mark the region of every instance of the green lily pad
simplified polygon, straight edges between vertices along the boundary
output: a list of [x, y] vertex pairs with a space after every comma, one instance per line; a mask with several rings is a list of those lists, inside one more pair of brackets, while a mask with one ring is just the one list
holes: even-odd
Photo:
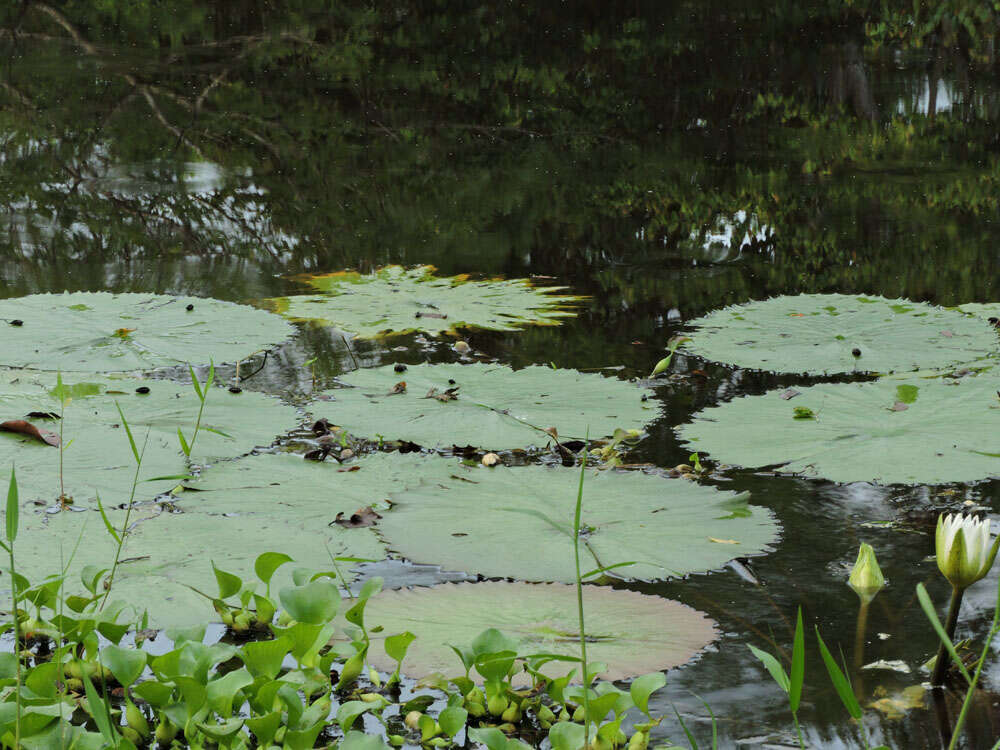
[[[191, 385], [164, 380], [89, 377], [86, 382], [64, 382], [73, 395], [60, 420], [30, 415], [60, 412], [60, 401], [52, 395], [58, 377], [52, 373], [0, 370], [0, 421], [24, 420], [56, 434], [62, 430], [63, 451], [20, 433], [0, 432], [0, 467], [15, 465], [22, 480], [22, 498], [52, 504], [64, 490], [78, 505], [91, 503], [98, 492], [107, 506], [128, 502], [136, 467], [132, 449], [117, 406], [124, 413], [139, 450], [145, 449], [136, 498], [148, 498], [178, 485], [177, 479], [148, 480], [187, 474], [188, 468], [177, 435], [179, 427], [190, 442], [200, 405]], [[194, 462], [239, 455], [259, 446], [269, 446], [276, 436], [297, 425], [297, 411], [273, 397], [251, 392], [232, 394], [227, 389], [215, 387], [209, 395], [191, 457]], [[148, 388], [149, 392], [141, 395], [135, 389]], [[62, 484], [60, 480], [60, 457], [62, 461]]]
[[968, 364], [997, 352], [997, 337], [986, 322], [947, 309], [902, 299], [838, 294], [813, 294], [781, 297], [718, 309], [692, 322], [694, 329], [685, 350], [709, 360], [768, 371], [814, 374], [907, 372]]
[[[537, 466], [504, 467], [467, 466], [436, 458], [420, 473], [423, 482], [391, 497], [394, 508], [378, 524], [391, 549], [416, 562], [437, 564], [445, 569], [532, 581], [574, 582], [575, 576], [572, 529], [579, 477], [578, 471]], [[627, 579], [660, 580], [720, 568], [733, 558], [759, 554], [778, 538], [778, 526], [768, 510], [746, 504], [746, 497], [679, 479], [671, 480], [635, 472], [587, 471], [581, 526], [587, 531], [580, 554], [584, 572], [603, 566], [634, 563], [608, 571], [609, 575]], [[450, 467], [444, 472], [435, 467], [439, 461]]]
[[[418, 457], [378, 455], [357, 462], [358, 471], [339, 471], [337, 463], [311, 463], [298, 456], [264, 454], [208, 466], [199, 480], [188, 484], [197, 489], [178, 493], [169, 507], [157, 504], [138, 506], [133, 511], [112, 598], [130, 603], [138, 614], [148, 607], [152, 626], [192, 625], [215, 617], [210, 602], [187, 587], [191, 585], [212, 596], [218, 593], [211, 563], [250, 582], [256, 580], [253, 563], [262, 551], [282, 552], [293, 558], [294, 564], [281, 567], [271, 580], [272, 594], [289, 583], [293, 567], [332, 571], [331, 556], [381, 560], [386, 549], [371, 528], [349, 528], [335, 523], [339, 512], [348, 517], [360, 508], [376, 503], [384, 509], [387, 490], [402, 488], [417, 468]], [[25, 503], [17, 542], [19, 569], [33, 581], [58, 571], [81, 540], [69, 574], [70, 590], [77, 591], [78, 571], [88, 564], [110, 567], [114, 557], [114, 544], [97, 512], [61, 513], [53, 517]], [[124, 510], [109, 508], [109, 521], [120, 530], [124, 521]], [[340, 572], [350, 579], [352, 564], [341, 562]], [[23, 498], [30, 488], [26, 479], [18, 474]]]
[[[516, 371], [503, 365], [475, 363], [471, 364], [415, 365], [400, 373], [391, 365], [353, 371], [339, 379], [354, 388], [326, 391], [335, 402], [316, 409], [353, 433], [412, 441], [425, 446], [469, 445], [494, 449], [516, 448], [551, 440], [543, 429], [555, 426], [561, 438], [584, 438], [588, 431], [592, 439], [611, 435], [616, 428], [637, 428], [659, 416], [658, 401], [643, 402], [642, 397], [651, 392], [613, 377], [533, 366]], [[457, 387], [452, 400], [433, 398]], [[405, 392], [394, 393], [399, 382], [406, 382]]]
[[558, 325], [561, 319], [576, 314], [566, 306], [583, 298], [560, 293], [563, 287], [536, 287], [527, 279], [499, 279], [473, 280], [468, 276], [436, 277], [432, 266], [421, 266], [409, 269], [393, 264], [368, 275], [350, 271], [303, 277], [303, 281], [322, 294], [296, 295], [268, 300], [276, 311], [295, 321], [316, 321], [335, 326], [363, 338], [414, 331], [425, 331], [435, 335], [466, 327], [513, 332], [527, 325]]
[[[404, 672], [417, 679], [439, 672], [452, 675], [465, 672], [460, 661], [448, 644], [467, 647], [482, 630], [495, 627], [518, 643], [518, 654], [555, 653], [570, 656], [579, 656], [576, 588], [572, 585], [490, 582], [450, 584], [382, 592], [367, 602], [366, 621], [387, 625], [384, 633], [374, 637], [369, 656], [373, 664], [390, 671], [396, 664], [383, 651], [384, 634], [408, 630], [416, 635], [404, 661]], [[601, 678], [619, 680], [653, 671], [671, 668], [688, 662], [717, 636], [715, 625], [705, 614], [672, 600], [604, 587], [584, 586], [584, 600], [588, 659], [609, 666]], [[569, 662], [550, 662], [543, 669], [546, 675], [559, 677], [580, 665]]]
[[[680, 438], [692, 448], [719, 461], [746, 467], [780, 466], [780, 471], [842, 482], [869, 481], [884, 484], [930, 484], [973, 481], [1000, 475], [1000, 377], [985, 374], [956, 381], [907, 375], [866, 383], [823, 384], [801, 389], [792, 401], [784, 399], [785, 391], [772, 391], [761, 396], [746, 396], [697, 413], [693, 422], [679, 428]], [[793, 408], [808, 408], [815, 415], [810, 419], [795, 419]]]
[[995, 302], [991, 303], [968, 303], [957, 306], [957, 309], [965, 313], [987, 320], [991, 318], [996, 319], [1000, 319], [1000, 302]]
[[78, 292], [59, 294], [38, 294], [0, 301], [0, 323], [4, 328], [4, 350], [0, 364], [41, 370], [71, 372], [111, 372], [144, 370], [190, 362], [194, 365], [237, 361], [253, 352], [284, 341], [295, 330], [279, 316], [250, 307], [214, 299], [133, 293]]

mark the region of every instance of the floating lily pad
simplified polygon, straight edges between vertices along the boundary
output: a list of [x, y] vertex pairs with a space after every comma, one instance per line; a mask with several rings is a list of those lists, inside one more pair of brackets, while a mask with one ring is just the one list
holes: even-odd
[[992, 303], [968, 303], [958, 306], [957, 309], [965, 313], [970, 314], [988, 321], [991, 319], [996, 320], [1000, 319], [1000, 302]]
[[437, 334], [465, 327], [505, 331], [517, 330], [527, 325], [557, 325], [561, 318], [574, 315], [567, 307], [582, 297], [562, 294], [563, 287], [536, 287], [528, 279], [500, 279], [472, 280], [468, 275], [436, 277], [432, 266], [422, 266], [410, 269], [395, 265], [382, 268], [372, 274], [362, 274], [350, 271], [303, 277], [306, 283], [321, 293], [289, 296], [270, 300], [276, 311], [295, 321], [316, 321], [335, 326], [363, 338], [417, 330]]
[[[52, 504], [64, 489], [77, 505], [91, 504], [98, 491], [106, 505], [128, 502], [136, 467], [132, 450], [116, 404], [121, 407], [140, 450], [145, 449], [136, 498], [149, 498], [178, 484], [177, 480], [146, 481], [155, 477], [185, 475], [187, 468], [177, 434], [179, 427], [190, 442], [200, 405], [191, 385], [159, 380], [90, 377], [84, 382], [66, 380], [65, 384], [72, 397], [60, 421], [43, 415], [60, 412], [60, 401], [52, 394], [58, 376], [48, 373], [0, 370], [0, 412], [5, 418], [24, 419], [57, 435], [62, 429], [62, 486], [60, 482], [60, 449], [23, 434], [0, 432], [0, 467], [15, 465], [21, 478], [22, 498]], [[269, 445], [276, 436], [296, 425], [296, 410], [264, 394], [246, 392], [235, 395], [222, 388], [211, 389], [191, 458], [196, 461], [239, 455], [259, 445]]]
[[194, 365], [237, 361], [255, 351], [282, 342], [295, 330], [280, 317], [255, 308], [214, 299], [133, 293], [79, 292], [60, 294], [39, 294], [0, 301], [0, 323], [3, 327], [4, 348], [0, 364], [41, 370], [71, 372], [109, 372], [143, 370], [189, 362]]
[[[690, 447], [723, 462], [746, 467], [780, 466], [780, 471], [843, 482], [870, 481], [885, 484], [930, 484], [973, 481], [1000, 475], [1000, 378], [985, 374], [956, 381], [908, 376], [899, 376], [868, 383], [823, 384], [805, 388], [791, 403], [783, 399], [779, 390], [759, 396], [746, 396], [697, 413], [692, 423], [680, 427], [680, 436]], [[812, 411], [812, 418], [796, 418], [792, 405]]]
[[[295, 560], [273, 579], [272, 589], [285, 584], [293, 567], [332, 570], [331, 556], [381, 560], [386, 549], [370, 528], [348, 529], [334, 523], [338, 513], [349, 514], [371, 503], [383, 503], [387, 490], [401, 488], [416, 469], [416, 456], [374, 456], [354, 464], [360, 470], [339, 472], [337, 463], [310, 463], [298, 456], [264, 454], [209, 466], [200, 480], [189, 484], [197, 490], [181, 492], [170, 505], [145, 505], [134, 508], [113, 592], [113, 598], [131, 603], [139, 614], [148, 607], [152, 626], [191, 625], [214, 617], [210, 602], [189, 589], [185, 583], [211, 595], [217, 591], [211, 563], [248, 581], [255, 580], [253, 562], [262, 551], [284, 552]], [[28, 504], [22, 511], [22, 523], [17, 541], [19, 566], [34, 582], [61, 569], [61, 559], [68, 560], [79, 538], [80, 544], [69, 573], [70, 589], [77, 591], [78, 571], [88, 564], [109, 567], [114, 558], [114, 545], [97, 512], [61, 513], [53, 517]], [[124, 510], [109, 508], [109, 520], [120, 530], [124, 520]], [[352, 563], [339, 563], [341, 572], [349, 578]], [[22, 497], [29, 488], [24, 476], [20, 478]]]
[[[413, 365], [403, 372], [396, 372], [393, 366], [356, 370], [340, 378], [353, 388], [326, 391], [335, 401], [316, 410], [353, 433], [412, 441], [426, 447], [468, 445], [494, 449], [516, 448], [552, 440], [542, 430], [555, 426], [561, 438], [584, 438], [588, 431], [591, 439], [611, 435], [616, 427], [637, 428], [659, 416], [658, 401], [642, 402], [643, 395], [652, 393], [613, 377], [535, 366], [516, 371], [503, 365], [475, 364]], [[457, 387], [451, 399], [446, 392]]]
[[[408, 630], [416, 635], [403, 664], [407, 676], [421, 678], [436, 672], [453, 675], [465, 671], [449, 644], [467, 647], [481, 631], [494, 627], [518, 642], [518, 653], [556, 653], [569, 656], [579, 655], [576, 588], [568, 584], [480, 583], [441, 584], [435, 587], [382, 592], [367, 603], [366, 621], [385, 625], [387, 634]], [[704, 614], [685, 605], [667, 599], [604, 587], [584, 586], [588, 660], [608, 664], [604, 678], [618, 680], [687, 663], [716, 637], [715, 624]], [[396, 666], [384, 653], [380, 634], [368, 655], [374, 664], [390, 670]], [[548, 676], [559, 676], [578, 666], [567, 662], [551, 662], [543, 669]]]
[[768, 371], [816, 374], [906, 372], [967, 364], [997, 352], [997, 337], [985, 321], [924, 303], [862, 295], [812, 294], [780, 297], [719, 309], [692, 322], [694, 329], [685, 350], [709, 360]]
[[[575, 576], [572, 527], [579, 479], [578, 471], [537, 466], [505, 467], [468, 466], [453, 464], [444, 477], [438, 469], [417, 486], [392, 496], [393, 508], [377, 525], [392, 550], [418, 563], [434, 563], [451, 570], [533, 581], [574, 582]], [[679, 479], [672, 480], [633, 472], [588, 471], [585, 482], [582, 526], [586, 531], [580, 559], [585, 570], [628, 562], [635, 564], [612, 569], [608, 575], [639, 580], [658, 580], [720, 568], [733, 558], [759, 554], [778, 538], [778, 525], [767, 510], [746, 504], [746, 497]]]

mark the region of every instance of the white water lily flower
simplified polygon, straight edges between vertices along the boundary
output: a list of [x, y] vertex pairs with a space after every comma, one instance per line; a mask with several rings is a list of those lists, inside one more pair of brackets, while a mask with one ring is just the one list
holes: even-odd
[[990, 520], [955, 514], [943, 514], [939, 517], [936, 533], [936, 546], [937, 562], [940, 570], [956, 589], [963, 590], [985, 576], [992, 566], [1000, 544], [1000, 537], [991, 544], [990, 529]]

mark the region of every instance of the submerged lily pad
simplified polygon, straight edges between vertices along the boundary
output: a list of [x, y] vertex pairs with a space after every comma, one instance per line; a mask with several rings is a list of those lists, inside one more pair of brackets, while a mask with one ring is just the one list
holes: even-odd
[[561, 318], [574, 315], [566, 306], [583, 298], [560, 293], [563, 287], [535, 287], [528, 279], [499, 279], [473, 280], [467, 275], [436, 277], [432, 266], [422, 266], [410, 269], [394, 265], [382, 268], [370, 275], [350, 271], [303, 277], [305, 282], [322, 294], [288, 296], [269, 300], [276, 311], [295, 321], [317, 321], [335, 326], [363, 338], [418, 330], [437, 334], [465, 327], [505, 331], [517, 330], [527, 325], [557, 325]]
[[555, 426], [561, 438], [584, 438], [588, 431], [591, 439], [611, 435], [617, 427], [637, 428], [659, 416], [658, 401], [642, 402], [643, 395], [652, 393], [613, 377], [535, 366], [516, 371], [502, 365], [477, 363], [469, 364], [413, 365], [403, 372], [396, 372], [392, 365], [353, 371], [340, 379], [354, 388], [326, 391], [335, 401], [322, 407], [326, 417], [349, 430], [359, 434], [411, 441], [427, 447], [465, 445], [494, 449], [516, 448], [552, 440], [543, 430]]
[[[448, 644], [467, 647], [482, 630], [496, 628], [518, 643], [518, 654], [545, 653], [579, 656], [576, 588], [568, 584], [480, 583], [441, 584], [435, 587], [383, 592], [367, 602], [366, 621], [387, 625], [386, 634], [407, 630], [416, 635], [403, 664], [406, 675], [420, 679], [436, 672], [455, 674], [465, 672], [459, 660]], [[716, 637], [715, 625], [705, 614], [675, 601], [607, 587], [584, 586], [588, 659], [609, 666], [601, 678], [617, 680], [678, 666], [689, 661]], [[396, 664], [384, 654], [382, 635], [374, 636], [369, 658], [376, 665], [390, 671]], [[567, 662], [549, 662], [542, 670], [551, 677], [562, 675], [580, 665]]]
[[746, 467], [780, 466], [780, 471], [843, 482], [870, 481], [885, 484], [931, 484], [972, 481], [1000, 475], [1000, 378], [986, 374], [955, 381], [907, 375], [866, 383], [822, 384], [802, 389], [793, 403], [812, 411], [813, 419], [796, 418], [791, 404], [776, 389], [761, 396], [746, 396], [697, 413], [692, 423], [680, 427], [679, 435], [690, 447], [717, 460]]
[[[335, 463], [310, 463], [298, 456], [265, 454], [222, 463], [206, 468], [201, 479], [190, 484], [195, 490], [179, 493], [169, 505], [149, 504], [134, 508], [112, 596], [133, 605], [137, 614], [147, 608], [154, 627], [195, 624], [214, 617], [210, 602], [189, 589], [185, 583], [213, 596], [217, 590], [211, 563], [248, 581], [254, 581], [254, 560], [263, 551], [283, 552], [294, 559], [294, 564], [282, 569], [272, 582], [272, 589], [281, 588], [295, 566], [328, 571], [333, 569], [332, 556], [382, 560], [386, 549], [370, 528], [347, 529], [333, 523], [340, 511], [348, 514], [385, 498], [387, 490], [402, 487], [417, 462], [414, 456], [374, 456], [357, 463], [358, 471], [340, 472]], [[22, 511], [22, 526], [17, 540], [19, 568], [34, 581], [58, 571], [80, 540], [69, 574], [70, 590], [77, 591], [78, 572], [88, 563], [109, 568], [114, 558], [114, 545], [97, 512], [61, 513], [53, 517], [28, 505]], [[125, 518], [123, 509], [108, 509], [110, 521], [120, 530]], [[350, 578], [351, 562], [338, 563], [341, 573]], [[22, 498], [29, 489], [28, 481], [20, 476]]]
[[78, 292], [59, 294], [38, 294], [0, 301], [0, 323], [4, 328], [4, 348], [0, 364], [41, 370], [71, 372], [109, 372], [143, 370], [189, 362], [194, 365], [237, 361], [255, 351], [282, 342], [295, 330], [279, 316], [247, 306], [214, 299], [136, 293]]
[[692, 322], [694, 330], [685, 350], [709, 360], [768, 371], [816, 374], [908, 372], [970, 363], [997, 351], [997, 337], [985, 321], [924, 303], [862, 295], [810, 294], [778, 297], [719, 309]]
[[[178, 484], [176, 479], [148, 481], [156, 477], [184, 475], [188, 470], [177, 434], [179, 427], [190, 442], [200, 405], [191, 385], [169, 381], [90, 377], [86, 382], [64, 382], [71, 397], [61, 420], [44, 417], [60, 412], [60, 402], [53, 394], [58, 376], [48, 373], [0, 370], [0, 412], [5, 418], [24, 419], [57, 434], [62, 430], [63, 451], [23, 434], [0, 432], [0, 467], [15, 465], [22, 484], [22, 498], [51, 504], [65, 491], [77, 505], [91, 504], [98, 491], [107, 506], [128, 501], [136, 467], [130, 443], [118, 409], [125, 415], [139, 450], [144, 450], [136, 498], [149, 498]], [[269, 445], [276, 436], [297, 424], [296, 410], [264, 394], [246, 392], [235, 395], [222, 388], [211, 389], [191, 456], [194, 462], [242, 454], [259, 445]]]
[[[445, 569], [532, 581], [574, 582], [573, 522], [579, 476], [578, 471], [537, 466], [514, 467], [465, 466], [438, 458], [425, 460], [429, 470], [440, 462], [452, 466], [444, 473], [435, 467], [433, 476], [422, 470], [423, 483], [392, 496], [393, 508], [377, 525], [392, 550], [418, 563], [436, 563]], [[746, 497], [679, 479], [673, 480], [633, 472], [591, 471], [586, 475], [581, 526], [586, 531], [581, 550], [581, 564], [586, 570], [629, 562], [633, 564], [613, 569], [607, 574], [629, 579], [658, 580], [720, 568], [733, 558], [759, 554], [778, 537], [778, 526], [768, 510], [746, 504]]]

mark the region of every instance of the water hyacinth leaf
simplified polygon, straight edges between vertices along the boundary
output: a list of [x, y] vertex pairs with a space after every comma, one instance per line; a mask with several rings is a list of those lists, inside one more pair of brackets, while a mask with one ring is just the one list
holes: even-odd
[[351, 730], [356, 719], [364, 713], [374, 707], [373, 704], [358, 700], [359, 701], [348, 701], [341, 704], [337, 710], [336, 719], [342, 731], [346, 733]]
[[643, 675], [635, 679], [630, 686], [630, 693], [632, 700], [637, 708], [648, 716], [649, 715], [648, 702], [651, 695], [658, 690], [666, 685], [666, 676], [661, 672], [656, 672]]
[[351, 271], [299, 277], [318, 293], [288, 296], [268, 301], [272, 308], [289, 319], [329, 324], [362, 338], [419, 330], [434, 334], [453, 332], [459, 328], [475, 328], [513, 332], [528, 325], [557, 325], [561, 318], [576, 314], [568, 306], [583, 298], [560, 293], [562, 288], [538, 288], [525, 279], [504, 280], [500, 279], [472, 280], [469, 276], [436, 277], [432, 266], [421, 266], [409, 269], [398, 266], [387, 266], [367, 275]]
[[[577, 656], [579, 648], [575, 585], [490, 582], [482, 583], [441, 584], [432, 588], [404, 589], [379, 593], [368, 602], [368, 614], [372, 621], [391, 622], [417, 635], [407, 654], [406, 673], [415, 679], [438, 672], [455, 673], [460, 664], [448, 643], [470, 643], [483, 629], [494, 626], [515, 642], [518, 654], [549, 653]], [[715, 638], [715, 624], [705, 615], [682, 604], [657, 597], [603, 587], [584, 586], [584, 599], [587, 615], [588, 657], [607, 664], [606, 679], [624, 679], [648, 672], [650, 667], [666, 669], [685, 663]], [[392, 669], [395, 661], [386, 655], [379, 636], [374, 633], [368, 659], [379, 668]], [[575, 663], [553, 661], [546, 664], [546, 675], [556, 678], [575, 669]], [[428, 617], [428, 612], [448, 612], [447, 618]]]
[[303, 585], [283, 588], [279, 594], [280, 600], [286, 612], [295, 620], [302, 623], [318, 625], [329, 623], [336, 615], [340, 602], [340, 594], [337, 585], [328, 579], [319, 579]]
[[688, 351], [712, 361], [768, 371], [812, 374], [909, 372], [921, 369], [943, 368], [974, 362], [997, 352], [997, 338], [986, 321], [924, 303], [873, 296], [833, 294], [806, 294], [780, 297], [718, 309], [694, 321]]
[[[398, 390], [402, 378], [392, 365], [353, 371], [339, 379], [353, 388], [326, 391], [335, 403], [323, 406], [331, 420], [357, 434], [412, 441], [426, 447], [464, 445], [498, 449], [515, 448], [552, 441], [543, 429], [555, 426], [561, 438], [584, 438], [589, 426], [591, 437], [610, 436], [617, 427], [638, 428], [660, 415], [656, 402], [643, 403], [643, 395], [652, 393], [622, 380], [597, 374], [534, 366], [515, 371], [503, 365], [476, 363], [471, 364], [411, 365], [405, 373], [405, 390]], [[444, 402], [427, 395], [457, 387], [456, 398]]]
[[442, 710], [438, 717], [438, 721], [444, 733], [453, 738], [465, 727], [468, 716], [467, 710], [458, 706], [452, 706]]
[[265, 552], [258, 556], [254, 563], [254, 570], [258, 578], [266, 584], [269, 583], [276, 570], [282, 565], [294, 561], [291, 557], [283, 553], [273, 552]]
[[101, 663], [107, 667], [122, 686], [127, 687], [135, 683], [142, 674], [146, 666], [147, 660], [146, 652], [134, 649], [123, 648], [114, 644], [110, 644], [101, 651]]
[[[999, 376], [986, 373], [957, 380], [900, 375], [867, 383], [822, 384], [804, 388], [796, 401], [808, 406], [818, 415], [812, 420], [794, 420], [788, 403], [775, 390], [760, 396], [745, 396], [695, 414], [692, 423], [679, 427], [680, 438], [691, 447], [711, 454], [716, 460], [745, 467], [779, 466], [780, 471], [842, 482], [867, 481], [885, 484], [931, 484], [972, 481], [1000, 475], [1000, 428]], [[918, 388], [918, 397], [903, 410], [893, 410], [901, 384]]]
[[379, 735], [370, 735], [360, 731], [351, 731], [346, 733], [343, 738], [337, 746], [338, 750], [392, 750]]
[[282, 662], [291, 649], [291, 643], [286, 638], [278, 638], [271, 641], [254, 641], [243, 645], [240, 657], [251, 675], [256, 678], [262, 677], [267, 680], [274, 680], [281, 668]]
[[5, 330], [5, 346], [1, 365], [41, 370], [69, 372], [114, 372], [144, 370], [187, 363], [234, 362], [253, 352], [282, 342], [293, 334], [295, 329], [279, 316], [247, 306], [213, 299], [138, 293], [77, 292], [61, 294], [37, 294], [0, 301], [0, 318], [24, 320], [24, 325]]
[[[445, 569], [532, 581], [575, 582], [573, 538], [536, 515], [540, 508], [548, 518], [572, 520], [575, 513], [578, 473], [540, 466], [500, 467], [467, 466], [441, 458], [422, 458], [421, 483], [390, 495], [394, 506], [379, 523], [380, 533], [392, 549], [414, 562], [439, 564]], [[730, 509], [737, 495], [683, 480], [671, 480], [639, 473], [603, 471], [587, 474], [581, 529], [587, 529], [587, 543], [581, 547], [581, 565], [587, 569], [635, 559], [635, 564], [609, 569], [606, 575], [629, 579], [658, 580], [721, 568], [732, 558], [760, 554], [777, 538], [778, 526], [768, 510], [747, 505], [748, 516], [734, 515]], [[615, 497], [615, 503], [587, 502], [587, 497]], [[719, 545], [714, 539], [729, 540]]]
[[[109, 508], [128, 501], [136, 468], [133, 438], [145, 447], [136, 498], [151, 497], [177, 486], [178, 480], [145, 481], [157, 477], [183, 476], [189, 473], [176, 436], [177, 427], [191, 428], [201, 404], [189, 386], [164, 380], [146, 380], [90, 376], [88, 382], [66, 387], [88, 386], [67, 404], [61, 426], [64, 434], [62, 479], [60, 483], [60, 453], [22, 435], [0, 432], [0, 465], [16, 464], [26, 499], [55, 503], [63, 486], [77, 507], [89, 505], [99, 492]], [[239, 455], [257, 446], [270, 445], [276, 436], [297, 424], [296, 410], [272, 397], [257, 393], [232, 394], [220, 387], [210, 393], [202, 417], [202, 428], [190, 458], [200, 464], [209, 459]], [[32, 411], [49, 412], [59, 405], [51, 393], [57, 376], [46, 373], [0, 370], [0, 414], [22, 415]], [[228, 438], [205, 431], [205, 427], [222, 427], [236, 437]], [[135, 389], [150, 389], [144, 394]]]

